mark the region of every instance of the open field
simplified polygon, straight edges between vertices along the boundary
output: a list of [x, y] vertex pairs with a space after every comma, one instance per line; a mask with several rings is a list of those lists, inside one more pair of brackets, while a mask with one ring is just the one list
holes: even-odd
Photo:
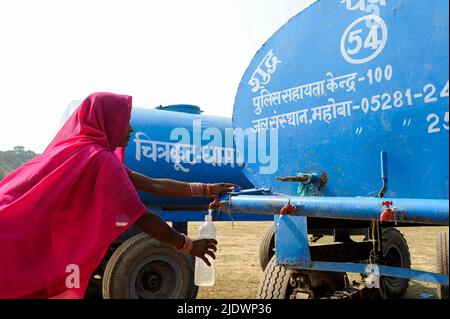
[[[265, 230], [271, 223], [267, 222], [235, 222], [233, 228], [231, 222], [216, 222], [219, 243], [216, 262], [216, 283], [215, 287], [199, 288], [198, 299], [208, 298], [215, 299], [230, 298], [243, 299], [255, 298], [257, 289], [262, 273], [259, 263], [259, 248], [260, 240]], [[448, 231], [448, 227], [414, 227], [412, 228], [401, 228], [400, 231], [404, 234], [409, 246], [412, 260], [411, 268], [435, 272], [435, 251], [436, 233], [440, 231]], [[426, 293], [437, 297], [436, 285], [419, 282], [411, 282], [405, 298], [420, 298], [420, 294]], [[200, 223], [189, 223], [189, 235], [197, 234]]]

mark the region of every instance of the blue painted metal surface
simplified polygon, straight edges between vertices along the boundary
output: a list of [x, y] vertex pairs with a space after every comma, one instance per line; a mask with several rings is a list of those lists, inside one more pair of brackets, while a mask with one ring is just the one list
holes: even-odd
[[[205, 216], [208, 212], [205, 210], [189, 210], [189, 208], [181, 208], [177, 210], [164, 210], [159, 206], [147, 206], [148, 209], [162, 218], [167, 221], [176, 222], [199, 221], [204, 221]], [[213, 221], [230, 221], [234, 222], [245, 221], [273, 221], [273, 216], [240, 213], [232, 212], [228, 214], [224, 213], [219, 213], [215, 211], [212, 213]]]
[[222, 211], [227, 211], [231, 210], [249, 214], [271, 214], [276, 215], [280, 213], [281, 208], [288, 204], [289, 199], [292, 205], [296, 206], [296, 211], [291, 214], [297, 216], [350, 219], [359, 220], [379, 220], [384, 207], [382, 205], [383, 201], [393, 201], [393, 209], [396, 214], [396, 221], [404, 223], [415, 223], [435, 225], [449, 225], [449, 204], [448, 200], [404, 199], [385, 199], [366, 197], [311, 197], [263, 195], [244, 195], [240, 196], [222, 197]]
[[282, 263], [284, 265], [295, 265], [298, 267], [307, 267], [311, 260], [309, 249], [308, 231], [307, 226], [306, 218], [295, 216], [285, 215], [275, 218], [275, 221], [277, 228], [275, 236], [275, 244], [276, 242], [275, 250], [277, 261]]
[[[167, 178], [191, 182], [229, 182], [239, 185], [243, 188], [249, 188], [254, 187], [242, 172], [243, 167], [236, 162], [231, 123], [231, 119], [222, 117], [200, 115], [202, 111], [197, 106], [187, 105], [173, 105], [151, 109], [134, 107], [132, 113], [131, 124], [135, 130], [130, 141], [125, 153], [125, 164], [131, 169], [153, 178]], [[175, 221], [203, 221], [205, 211], [195, 211], [194, 208], [205, 207], [212, 201], [206, 198], [163, 198], [148, 193], [140, 192], [141, 200], [149, 207], [170, 207], [177, 210], [168, 211], [158, 210], [159, 214], [166, 220]], [[234, 216], [234, 220], [273, 220], [271, 216], [251, 215]], [[230, 220], [229, 215], [216, 216], [216, 220]]]
[[172, 111], [176, 112], [180, 112], [192, 114], [200, 114], [203, 112], [199, 107], [195, 105], [181, 104], [176, 104], [178, 105], [160, 106], [156, 107], [156, 109], [161, 110]]
[[[263, 174], [261, 169], [268, 166], [260, 161], [248, 161], [247, 175], [256, 187], [270, 188], [278, 192], [292, 195], [296, 193], [297, 184], [277, 181], [275, 176], [292, 176], [299, 172], [318, 173], [327, 172], [328, 182], [323, 191], [324, 196], [377, 196], [381, 188], [379, 155], [381, 151], [387, 152], [389, 171], [389, 191], [385, 197], [407, 198], [449, 199], [448, 146], [449, 113], [448, 106], [449, 64], [448, 58], [449, 0], [422, 1], [418, 0], [354, 1], [320, 0], [290, 20], [266, 42], [253, 59], [243, 77], [238, 90], [234, 107], [233, 127], [258, 130], [260, 135], [276, 129], [278, 133], [278, 167], [269, 174]], [[271, 148], [258, 145], [265, 151]]]
[[[380, 275], [395, 277], [414, 280], [449, 286], [449, 280], [448, 275], [439, 274], [415, 270], [410, 269], [377, 265]], [[366, 273], [366, 269], [367, 265], [363, 264], [349, 263], [318, 262], [317, 262], [312, 262], [309, 266], [300, 268], [305, 269], [325, 271], [345, 272], [358, 273]]]
[[387, 153], [384, 151], [383, 150], [380, 154], [381, 175], [382, 183], [382, 188], [379, 193], [379, 197], [384, 197], [388, 190], [388, 170], [387, 157]]

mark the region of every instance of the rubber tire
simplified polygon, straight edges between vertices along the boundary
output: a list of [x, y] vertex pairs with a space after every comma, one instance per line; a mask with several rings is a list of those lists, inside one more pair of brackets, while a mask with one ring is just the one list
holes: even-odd
[[291, 273], [292, 271], [283, 266], [278, 266], [275, 264], [276, 260], [275, 256], [273, 256], [267, 265], [264, 271], [262, 279], [258, 288], [256, 299], [288, 299], [287, 293], [290, 283], [289, 284]]
[[138, 299], [137, 294], [133, 294], [131, 287], [132, 275], [137, 271], [137, 267], [148, 258], [157, 258], [161, 256], [173, 262], [181, 277], [176, 277], [176, 283], [180, 284], [181, 279], [181, 287], [179, 293], [172, 295], [167, 298], [163, 298], [155, 296], [152, 299], [195, 299], [197, 294], [198, 288], [194, 283], [194, 264], [195, 260], [193, 256], [181, 254], [171, 247], [154, 239], [149, 237], [145, 233], [141, 233], [132, 237], [123, 243], [113, 254], [107, 264], [103, 278], [103, 299]]
[[[436, 247], [436, 269], [438, 273], [449, 275], [449, 249], [448, 245], [449, 241], [449, 232], [440, 232], [437, 234]], [[441, 285], [438, 290], [438, 295], [440, 299], [449, 299], [449, 287]]]
[[274, 248], [275, 250], [275, 236], [276, 228], [274, 224], [272, 224], [266, 229], [260, 242], [259, 253], [259, 260], [261, 268], [264, 272], [269, 262], [274, 255], [275, 253]]
[[[401, 268], [410, 268], [411, 264], [411, 259], [408, 245], [402, 233], [395, 228], [383, 228], [382, 233], [383, 238], [382, 245], [383, 254], [385, 257], [389, 250], [394, 249], [400, 258], [399, 263]], [[383, 282], [387, 298], [393, 298], [393, 299], [402, 297], [406, 292], [409, 286], [409, 279], [396, 278], [392, 277], [383, 277]]]
[[[118, 237], [111, 245], [98, 268], [93, 273], [86, 291], [84, 298], [89, 299], [103, 299], [102, 292], [102, 285], [104, 275], [104, 271], [109, 260], [112, 255], [113, 251], [114, 251], [123, 243], [130, 238], [142, 232], [134, 225], [125, 232]], [[102, 278], [96, 279], [94, 276], [98, 275]]]

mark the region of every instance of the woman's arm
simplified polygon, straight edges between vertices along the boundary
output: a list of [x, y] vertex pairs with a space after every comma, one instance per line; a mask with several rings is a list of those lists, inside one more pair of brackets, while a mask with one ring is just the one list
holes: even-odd
[[[176, 249], [180, 249], [184, 244], [185, 239], [183, 235], [171, 227], [164, 221], [156, 215], [150, 212], [146, 212], [136, 223], [136, 225], [152, 238], [175, 247]], [[206, 264], [210, 266], [210, 262], [206, 257], [206, 255], [210, 255], [215, 260], [215, 254], [217, 241], [213, 239], [203, 239], [193, 239], [193, 245], [190, 254], [200, 258], [205, 261]]]
[[[133, 184], [138, 190], [143, 191], [149, 192], [159, 196], [174, 197], [185, 197], [194, 196], [191, 194], [190, 183], [169, 179], [159, 179], [151, 178], [142, 174], [132, 171], [130, 175], [130, 179]], [[210, 185], [210, 190], [211, 194], [220, 194], [226, 192], [231, 192], [236, 185], [228, 183], [218, 183]], [[206, 184], [204, 184], [205, 188], [206, 190]]]
[[189, 183], [168, 179], [154, 179], [136, 172], [132, 171], [130, 177], [132, 183], [138, 190], [143, 191], [149, 192], [159, 196], [178, 197], [185, 197], [190, 196], [190, 190]]

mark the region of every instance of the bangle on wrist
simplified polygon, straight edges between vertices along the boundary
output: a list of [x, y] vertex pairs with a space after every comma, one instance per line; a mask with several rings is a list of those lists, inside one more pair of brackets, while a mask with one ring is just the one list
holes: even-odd
[[189, 253], [192, 251], [193, 245], [193, 240], [189, 238], [189, 237], [184, 234], [181, 235], [184, 237], [184, 244], [181, 248], [177, 248], [177, 251], [188, 254]]
[[190, 196], [195, 197], [199, 197], [203, 195], [204, 193], [204, 184], [202, 183], [189, 183], [190, 192]]

